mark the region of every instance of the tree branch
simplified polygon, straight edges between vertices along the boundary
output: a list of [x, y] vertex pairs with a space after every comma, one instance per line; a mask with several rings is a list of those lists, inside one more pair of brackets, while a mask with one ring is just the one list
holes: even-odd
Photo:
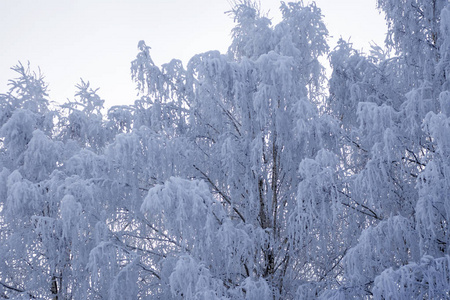
[[337, 191], [349, 199], [354, 201], [356, 205], [360, 206], [365, 209], [369, 211], [369, 213], [353, 206], [348, 203], [341, 202], [341, 204], [354, 210], [366, 215], [374, 218], [381, 221], [383, 218], [378, 216], [378, 214], [374, 211], [365, 205], [363, 204], [361, 204], [353, 200], [350, 196], [339, 190]]
[[[20, 293], [24, 293], [25, 291], [26, 290], [22, 290], [18, 288], [13, 287], [0, 281], [0, 285], [10, 290]], [[36, 297], [29, 293], [28, 294], [32, 299], [36, 299]]]
[[225, 201], [229, 204], [239, 217], [244, 223], [246, 222], [244, 217], [232, 203], [230, 198], [220, 190], [208, 176], [195, 165], [193, 165], [194, 168], [203, 175], [206, 180], [207, 180], [217, 193], [219, 193]]

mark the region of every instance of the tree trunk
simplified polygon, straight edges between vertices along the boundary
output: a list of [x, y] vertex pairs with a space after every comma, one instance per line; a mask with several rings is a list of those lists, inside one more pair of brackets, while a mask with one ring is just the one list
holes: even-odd
[[52, 300], [58, 300], [58, 288], [57, 279], [54, 275], [52, 278], [51, 286]]

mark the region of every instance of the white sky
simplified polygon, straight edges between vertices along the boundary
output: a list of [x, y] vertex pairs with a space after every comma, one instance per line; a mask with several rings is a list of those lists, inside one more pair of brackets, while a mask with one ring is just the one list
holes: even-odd
[[[130, 63], [137, 53], [137, 42], [143, 40], [152, 47], [151, 54], [154, 62], [159, 65], [168, 62], [173, 58], [181, 59], [186, 64], [192, 55], [210, 50], [219, 50], [224, 53], [230, 42], [230, 32], [233, 26], [233, 20], [223, 12], [230, 10], [230, 2], [226, 0], [45, 0], [0, 0], [0, 93], [7, 92], [7, 81], [16, 75], [9, 68], [16, 64], [19, 60], [25, 64], [30, 60], [33, 71], [40, 67], [50, 85], [50, 99], [62, 103], [68, 98], [73, 99], [76, 84], [80, 82], [80, 78], [91, 82], [91, 86], [95, 88], [100, 87], [99, 94], [106, 102], [106, 106], [121, 104], [131, 104], [136, 98], [135, 84], [131, 82]], [[329, 42], [331, 49], [335, 46], [337, 38], [351, 39], [357, 49], [368, 49], [371, 41], [383, 46], [386, 27], [383, 16], [376, 10], [376, 0], [316, 0], [317, 5], [322, 9], [325, 22], [332, 37]], [[263, 11], [268, 11], [275, 25], [280, 19], [279, 0], [260, 0]]]

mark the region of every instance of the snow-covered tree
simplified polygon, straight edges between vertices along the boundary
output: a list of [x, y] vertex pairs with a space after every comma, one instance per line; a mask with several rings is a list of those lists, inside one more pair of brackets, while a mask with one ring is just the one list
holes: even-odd
[[434, 298], [446, 298], [449, 286], [446, 261], [448, 254], [446, 204], [449, 198], [446, 169], [449, 159], [441, 154], [446, 148], [444, 133], [446, 126], [447, 80], [445, 76], [447, 37], [447, 1], [378, 1], [379, 6], [386, 14], [389, 26], [387, 44], [394, 47], [399, 57], [381, 57], [373, 53], [367, 58], [352, 53], [341, 45], [331, 56], [331, 61], [334, 66], [330, 92], [330, 109], [343, 119], [343, 128], [349, 137], [342, 151], [345, 155], [348, 172], [342, 192], [355, 206], [347, 224], [359, 231], [359, 239], [351, 244], [342, 261], [343, 267], [342, 287], [324, 294], [327, 298], [372, 297], [379, 299]]
[[[163, 178], [163, 183], [151, 188], [141, 207], [154, 225], [154, 235], [163, 240], [170, 254], [158, 263], [162, 273], [160, 284], [166, 296], [192, 298], [206, 297], [248, 299], [255, 297], [283, 299], [300, 297], [306, 293], [318, 293], [328, 280], [332, 281], [339, 269], [333, 267], [345, 251], [336, 240], [330, 240], [330, 229], [340, 208], [336, 203], [339, 196], [333, 181], [337, 179], [337, 160], [332, 153], [321, 149], [336, 150], [338, 129], [328, 116], [319, 114], [324, 70], [317, 59], [328, 51], [326, 42], [327, 32], [321, 20], [320, 10], [313, 4], [305, 6], [301, 3], [282, 4], [283, 20], [275, 26], [251, 2], [239, 2], [231, 12], [237, 23], [228, 55], [213, 51], [193, 56], [185, 70], [172, 71], [180, 64], [174, 61], [161, 70], [153, 65], [148, 47], [140, 41], [140, 53], [132, 65], [133, 73], [150, 106], [146, 111], [151, 131], [170, 140], [182, 141], [184, 148], [179, 148], [174, 159], [174, 177]], [[181, 130], [185, 123], [188, 129]]]
[[46, 298], [59, 299], [393, 299], [449, 298], [450, 188], [450, 99], [449, 86], [450, 5], [444, 0], [378, 0], [378, 7], [385, 12], [389, 27], [386, 50], [374, 44], [367, 55], [354, 50], [351, 44], [341, 40], [329, 55], [332, 71], [327, 92], [325, 73], [319, 59], [328, 53], [327, 36], [320, 9], [314, 4], [281, 2], [282, 21], [275, 26], [254, 1], [235, 1], [230, 13], [236, 24], [227, 54], [211, 51], [193, 56], [185, 68], [179, 59], [160, 66], [154, 64], [145, 41], [139, 41], [137, 58], [131, 62], [131, 75], [140, 94], [132, 106], [114, 106], [105, 113], [102, 99], [87, 81], [78, 84], [75, 99], [55, 108], [50, 105], [43, 77], [20, 64], [13, 68], [20, 76], [10, 82], [10, 90], [0, 98], [0, 297], [12, 299]]
[[105, 128], [103, 122], [102, 110], [104, 102], [97, 93], [98, 89], [93, 90], [90, 86], [90, 83], [81, 80], [81, 83], [76, 85], [77, 91], [75, 94], [76, 98], [74, 101], [68, 101], [62, 105], [62, 109], [66, 111], [64, 115], [61, 118], [60, 133], [61, 139], [66, 141], [70, 139], [78, 143], [80, 147], [89, 148], [97, 152], [101, 150], [105, 146], [110, 134]]

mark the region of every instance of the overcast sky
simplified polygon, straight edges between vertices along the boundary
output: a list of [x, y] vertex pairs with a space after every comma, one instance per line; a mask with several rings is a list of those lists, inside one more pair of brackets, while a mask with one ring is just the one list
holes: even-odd
[[[8, 69], [20, 60], [24, 63], [30, 61], [33, 70], [40, 67], [50, 86], [50, 99], [62, 103], [68, 98], [73, 99], [75, 84], [80, 82], [80, 78], [91, 82], [92, 87], [100, 87], [99, 94], [106, 101], [106, 105], [130, 104], [137, 98], [135, 88], [130, 77], [130, 63], [136, 55], [138, 41], [143, 40], [152, 47], [151, 54], [154, 62], [159, 65], [175, 58], [181, 59], [185, 64], [195, 54], [211, 50], [218, 50], [225, 52], [230, 42], [230, 32], [233, 26], [233, 20], [223, 12], [230, 10], [230, 1], [225, 0], [40, 0], [0, 0], [0, 93], [7, 92], [7, 81], [16, 75]], [[376, 10], [376, 0], [316, 0], [317, 6], [321, 7], [325, 22], [332, 37], [329, 43], [332, 48], [340, 36], [351, 40], [358, 49], [368, 49], [370, 41], [382, 45], [386, 28], [383, 16]], [[275, 25], [281, 19], [278, 0], [261, 0], [262, 9], [268, 12]]]

